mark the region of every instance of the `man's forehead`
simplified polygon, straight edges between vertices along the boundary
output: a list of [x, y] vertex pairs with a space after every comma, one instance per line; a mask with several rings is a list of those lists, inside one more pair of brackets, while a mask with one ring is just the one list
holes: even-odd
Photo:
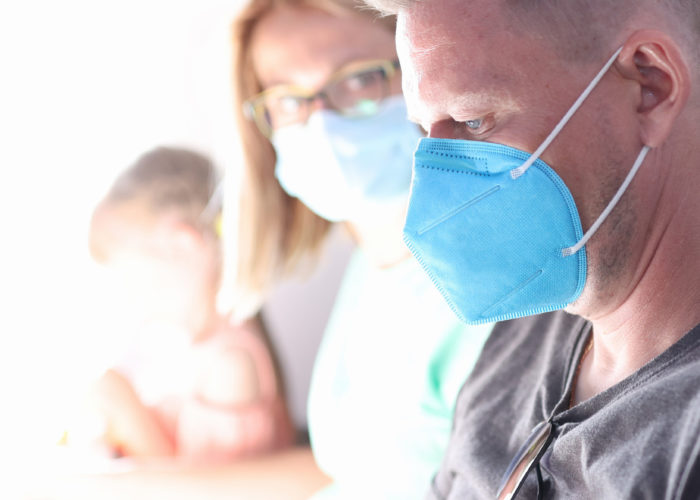
[[400, 10], [397, 17], [400, 23], [410, 31], [418, 31], [423, 34], [433, 43], [446, 43], [459, 42], [465, 39], [482, 37], [495, 29], [501, 30], [508, 29], [509, 25], [513, 20], [512, 16], [507, 15], [500, 0], [414, 0], [408, 8]]
[[[415, 8], [399, 13], [397, 29], [397, 46], [404, 73], [404, 91], [407, 95], [411, 114], [424, 120], [431, 120], [431, 113], [424, 104], [439, 101], [446, 103], [450, 109], [443, 107], [438, 112], [454, 115], [453, 110], [467, 110], [470, 114], [497, 105], [506, 105], [517, 81], [518, 69], [505, 65], [494, 41], [512, 38], [490, 32], [493, 28], [493, 9], [477, 18], [472, 15], [452, 16], [441, 8], [449, 2], [437, 1], [417, 2]], [[456, 12], [464, 12], [464, 4], [474, 5], [482, 2], [460, 2]]]
[[462, 65], [468, 65], [474, 71], [501, 65], [509, 59], [517, 66], [518, 62], [517, 58], [512, 56], [521, 51], [523, 43], [531, 46], [537, 37], [525, 36], [521, 27], [514, 25], [513, 17], [502, 7], [500, 0], [416, 0], [409, 8], [399, 12], [397, 19], [397, 44], [405, 47], [404, 51], [418, 62], [428, 62], [433, 61], [446, 66], [455, 61]]

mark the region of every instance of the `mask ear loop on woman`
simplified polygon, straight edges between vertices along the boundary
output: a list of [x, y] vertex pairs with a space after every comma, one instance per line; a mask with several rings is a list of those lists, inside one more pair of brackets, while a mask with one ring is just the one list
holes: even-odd
[[[549, 146], [580, 107], [614, 63], [624, 47], [620, 47], [611, 57], [578, 98], [548, 136], [529, 158], [520, 166], [510, 171], [513, 181], [524, 174]], [[581, 240], [574, 245], [562, 250], [562, 257], [567, 257], [575, 254], [582, 248], [598, 229], [614, 208], [628, 187], [651, 148], [645, 145], [640, 152], [631, 170], [615, 195], [594, 223], [583, 236]]]

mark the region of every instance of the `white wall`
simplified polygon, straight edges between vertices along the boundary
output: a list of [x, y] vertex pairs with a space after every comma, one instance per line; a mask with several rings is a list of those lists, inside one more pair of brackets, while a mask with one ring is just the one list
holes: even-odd
[[[93, 0], [26, 0], [0, 2], [0, 197], [3, 233], [0, 257], [0, 378], [7, 400], [21, 403], [17, 418], [20, 426], [36, 429], [55, 408], [65, 406], [64, 390], [84, 376], [79, 368], [95, 357], [88, 348], [100, 334], [85, 327], [95, 328], [95, 318], [85, 318], [93, 308], [90, 281], [93, 272], [86, 250], [86, 230], [90, 211], [117, 172], [150, 147], [160, 144], [186, 145], [213, 156], [220, 166], [234, 170], [238, 153], [230, 110], [228, 28], [241, 0], [121, 0], [117, 2]], [[300, 284], [291, 295], [280, 289], [267, 315], [276, 337], [295, 352], [282, 354], [283, 361], [293, 378], [289, 383], [295, 417], [302, 424], [310, 364], [347, 251], [342, 247], [323, 267], [329, 276], [318, 278], [310, 291]], [[292, 298], [306, 304], [305, 308], [283, 305]], [[303, 317], [293, 317], [293, 311], [305, 310]]]
[[341, 228], [336, 228], [331, 234], [317, 267], [312, 274], [301, 274], [282, 283], [274, 290], [263, 310], [263, 317], [279, 353], [280, 363], [287, 377], [286, 388], [291, 413], [298, 427], [306, 427], [306, 407], [313, 362], [326, 323], [346, 264], [353, 247], [349, 238]]

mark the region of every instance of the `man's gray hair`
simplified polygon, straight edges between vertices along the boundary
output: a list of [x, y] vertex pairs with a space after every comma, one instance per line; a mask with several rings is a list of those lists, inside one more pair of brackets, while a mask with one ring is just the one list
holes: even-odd
[[[661, 12], [666, 11], [676, 26], [685, 28], [678, 34], [686, 38], [687, 46], [696, 57], [700, 51], [698, 41], [700, 34], [700, 1], [696, 0], [492, 0], [501, 2], [505, 13], [513, 16], [515, 28], [530, 32], [536, 32], [555, 41], [560, 48], [574, 58], [582, 57], [600, 58], [600, 52], [610, 52], [610, 38], [614, 37], [623, 23], [641, 9], [653, 9]], [[363, 0], [370, 6], [386, 15], [396, 14], [400, 11], [408, 9], [419, 2], [429, 2], [437, 0]]]
[[375, 9], [385, 15], [395, 15], [400, 11], [408, 8], [419, 0], [364, 0], [367, 5]]

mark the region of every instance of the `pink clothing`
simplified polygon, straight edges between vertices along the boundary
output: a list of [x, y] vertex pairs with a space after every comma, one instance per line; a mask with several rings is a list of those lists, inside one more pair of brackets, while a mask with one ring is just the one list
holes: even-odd
[[193, 346], [200, 366], [206, 367], [208, 362], [220, 354], [236, 350], [247, 354], [255, 367], [259, 393], [255, 400], [241, 404], [225, 405], [209, 402], [196, 393], [182, 401], [177, 421], [176, 442], [179, 455], [198, 460], [223, 460], [270, 450], [291, 444], [293, 437], [293, 431], [285, 405], [280, 393], [275, 369], [269, 352], [257, 328], [251, 324], [235, 327], [227, 323], [208, 339]]
[[[275, 449], [293, 443], [294, 431], [281, 394], [273, 361], [256, 323], [252, 321], [242, 325], [234, 325], [222, 319], [213, 332], [201, 341], [187, 342], [187, 348], [163, 349], [158, 353], [133, 356], [150, 376], [139, 377], [139, 366], [130, 366], [119, 369], [131, 382], [144, 403], [151, 408], [174, 442], [177, 456], [188, 461], [199, 462], [218, 462]], [[241, 401], [241, 395], [232, 393], [218, 396], [237, 402], [230, 404], [208, 399], [206, 393], [207, 373], [222, 367], [224, 373], [237, 373], [224, 365], [228, 358], [247, 360], [246, 366], [254, 367], [253, 381], [258, 383], [252, 390], [255, 398]], [[215, 380], [214, 384], [220, 382], [235, 386], [237, 381]], [[154, 363], [144, 364], [150, 357]], [[162, 343], [167, 340], [159, 336]]]
[[197, 461], [221, 461], [271, 450], [291, 444], [293, 436], [281, 399], [265, 400], [241, 407], [216, 407], [193, 398], [184, 402], [179, 415], [176, 437], [178, 456]]

